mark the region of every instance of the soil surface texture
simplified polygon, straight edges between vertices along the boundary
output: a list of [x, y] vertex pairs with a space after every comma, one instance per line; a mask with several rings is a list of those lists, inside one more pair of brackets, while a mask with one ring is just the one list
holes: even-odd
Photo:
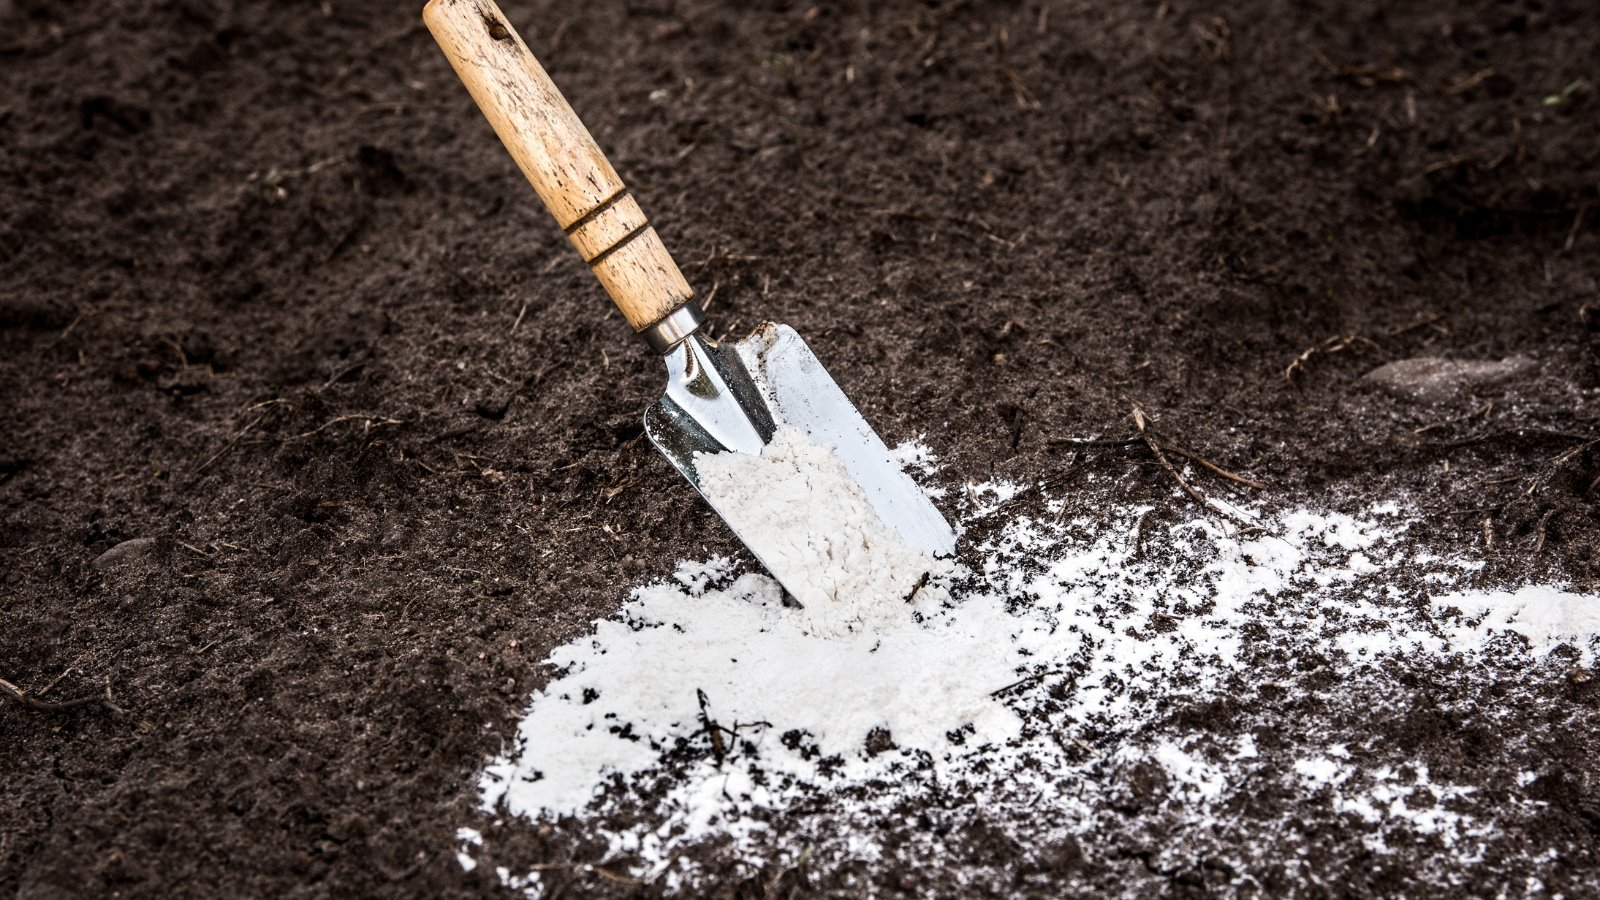
[[[0, 680], [0, 886], [0, 897], [482, 896], [503, 890], [490, 865], [466, 873], [452, 850], [477, 801], [476, 778], [551, 672], [541, 661], [685, 557], [740, 553], [735, 539], [644, 438], [640, 415], [664, 379], [547, 216], [420, 23], [420, 4], [367, 0], [0, 0]], [[952, 497], [967, 479], [1049, 483], [1062, 494], [1088, 466], [1120, 497], [1175, 518], [1198, 510], [1136, 437], [1134, 408], [1152, 434], [1266, 485], [1266, 496], [1408, 497], [1435, 541], [1487, 558], [1486, 581], [1545, 580], [1600, 591], [1600, 9], [1580, 0], [869, 3], [507, 2], [503, 8], [595, 134], [707, 305], [714, 334], [741, 336], [766, 319], [794, 325], [890, 445], [917, 435], [940, 455]], [[1539, 730], [1531, 791], [1547, 806], [1539, 833], [1506, 836], [1490, 867], [1555, 842], [1541, 890], [1600, 896], [1600, 682], [1580, 667], [1516, 695], [1522, 727]], [[961, 865], [994, 858], [1003, 837], [972, 827], [951, 859], [839, 876], [728, 863], [705, 889], [719, 895], [967, 895]], [[1150, 845], [1027, 863], [1028, 879], [998, 893], [1092, 896], [1138, 884], [1179, 897], [1231, 893], [1238, 873], [1153, 867]], [[1270, 894], [1425, 893], [1424, 849], [1399, 849], [1376, 866], [1358, 838], [1330, 831], [1306, 845], [1322, 881], [1271, 883]], [[1468, 712], [1435, 712], [1375, 725], [1423, 756], [1471, 757], [1495, 736]], [[572, 896], [659, 893], [595, 869], [550, 869], [544, 885]], [[582, 822], [555, 834], [524, 823], [525, 865], [580, 845]], [[1428, 358], [1423, 388], [1363, 381], [1379, 365]], [[1415, 674], [1419, 694], [1449, 695], [1453, 674]]]

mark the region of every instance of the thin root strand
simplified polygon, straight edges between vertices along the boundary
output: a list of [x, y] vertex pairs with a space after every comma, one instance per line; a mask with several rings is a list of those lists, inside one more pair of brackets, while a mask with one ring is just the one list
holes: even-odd
[[14, 701], [23, 707], [34, 711], [51, 713], [68, 711], [91, 706], [96, 706], [113, 718], [121, 718], [126, 712], [114, 703], [111, 693], [110, 681], [106, 681], [104, 695], [90, 695], [65, 701], [51, 702], [41, 700], [8, 681], [0, 678], [0, 692], [11, 697]]
[[1199, 503], [1202, 507], [1226, 518], [1230, 518], [1248, 526], [1256, 525], [1242, 516], [1215, 503], [1187, 481], [1168, 459], [1158, 444], [1147, 432], [1145, 417], [1141, 409], [1135, 404], [1131, 413], [1136, 429], [1158, 464], [1178, 485], [1189, 497]]

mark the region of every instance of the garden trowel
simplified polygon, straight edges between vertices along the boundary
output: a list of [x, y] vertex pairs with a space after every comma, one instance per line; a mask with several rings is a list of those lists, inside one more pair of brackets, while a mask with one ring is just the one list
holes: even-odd
[[[785, 325], [765, 324], [744, 341], [720, 344], [701, 334], [703, 315], [686, 280], [632, 196], [550, 78], [492, 0], [430, 0], [423, 19], [479, 107], [569, 239], [636, 333], [665, 360], [669, 376], [664, 396], [647, 410], [643, 419], [649, 439], [728, 521], [731, 513], [703, 490], [696, 468], [696, 455], [726, 453], [760, 454], [779, 426], [800, 429], [813, 444], [832, 447], [877, 514], [909, 547], [940, 557], [954, 552], [954, 532], [919, 486], [908, 476], [795, 331]], [[739, 535], [771, 571], [764, 542], [785, 538]]]

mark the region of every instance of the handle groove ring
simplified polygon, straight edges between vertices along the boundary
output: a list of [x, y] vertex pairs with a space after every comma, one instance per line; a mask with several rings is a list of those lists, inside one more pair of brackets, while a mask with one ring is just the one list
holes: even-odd
[[564, 232], [569, 236], [596, 219], [629, 194], [629, 190], [626, 186], [622, 186], [598, 205], [565, 227]]
[[591, 268], [598, 266], [608, 257], [632, 241], [651, 229], [651, 225], [647, 222], [640, 225], [625, 235], [615, 243], [586, 261]]

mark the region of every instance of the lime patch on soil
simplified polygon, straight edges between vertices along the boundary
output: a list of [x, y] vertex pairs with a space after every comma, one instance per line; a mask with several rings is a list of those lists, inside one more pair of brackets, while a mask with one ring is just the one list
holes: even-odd
[[[1559, 643], [1593, 644], [1600, 600], [1545, 587], [1467, 592], [1478, 566], [1428, 547], [1395, 503], [1380, 504], [1355, 515], [1312, 507], [1252, 508], [1265, 529], [1252, 533], [1206, 518], [1159, 522], [1149, 506], [1079, 518], [1051, 500], [1042, 516], [1012, 515], [894, 616], [846, 633], [819, 634], [807, 611], [784, 606], [777, 582], [720, 558], [680, 563], [674, 579], [635, 589], [619, 614], [549, 657], [561, 672], [535, 695], [511, 746], [480, 777], [482, 808], [500, 826], [581, 817], [585, 834], [608, 846], [595, 864], [673, 889], [693, 888], [721, 861], [836, 872], [916, 866], [980, 837], [996, 849], [993, 859], [962, 864], [973, 889], [1013, 890], [1017, 871], [1113, 854], [1134, 835], [1167, 834], [1147, 865], [1175, 870], [1205, 858], [1211, 879], [1243, 887], [1267, 869], [1309, 887], [1320, 883], [1315, 864], [1294, 849], [1316, 843], [1319, 828], [1355, 829], [1371, 852], [1425, 846], [1425, 867], [1441, 885], [1463, 881], [1498, 833], [1538, 811], [1515, 768], [1465, 784], [1375, 732], [1375, 721], [1409, 714], [1405, 673], [1452, 658], [1480, 662], [1483, 678], [1504, 677], [1484, 652], [1486, 635], [1518, 631], [1531, 641], [1514, 665], [1529, 671]], [[972, 485], [963, 522], [1006, 516], [994, 498], [1017, 495], [1017, 485]], [[1266, 794], [1286, 799], [1286, 813], [1239, 815]], [[501, 880], [536, 896], [539, 873], [509, 871]], [[494, 859], [491, 842], [460, 845], [465, 859]]]

